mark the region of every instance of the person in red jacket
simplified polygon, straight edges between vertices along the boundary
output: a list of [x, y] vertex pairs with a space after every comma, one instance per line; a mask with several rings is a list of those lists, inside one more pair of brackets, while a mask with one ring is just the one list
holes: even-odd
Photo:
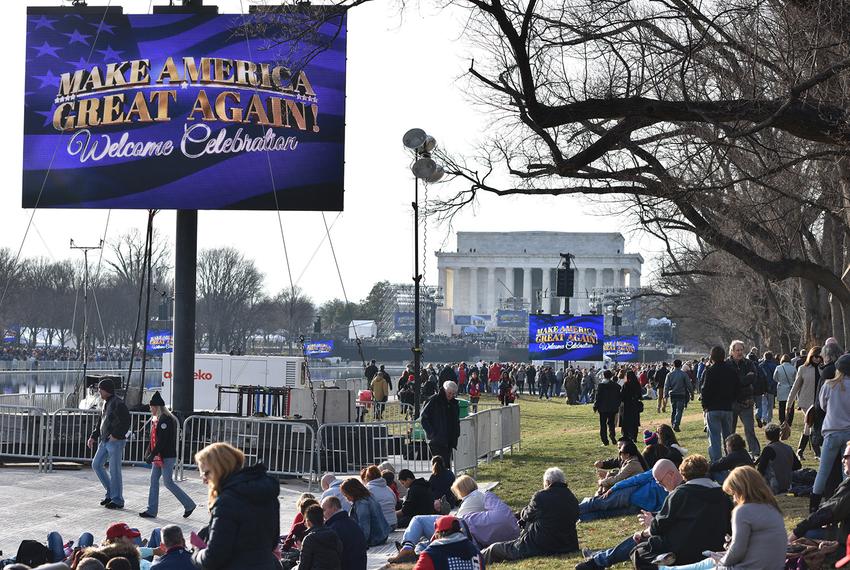
[[490, 386], [490, 390], [494, 395], [498, 395], [498, 388], [501, 376], [501, 372], [502, 368], [500, 364], [491, 362], [488, 373], [488, 379]]
[[458, 368], [458, 376], [459, 394], [465, 394], [467, 389], [468, 374], [468, 370], [467, 366], [465, 362], [461, 362]]
[[447, 515], [438, 518], [435, 524], [435, 532], [429, 544], [421, 553], [413, 570], [439, 570], [459, 568], [467, 568], [485, 570], [485, 563], [478, 549], [462, 530], [460, 520], [453, 516]]

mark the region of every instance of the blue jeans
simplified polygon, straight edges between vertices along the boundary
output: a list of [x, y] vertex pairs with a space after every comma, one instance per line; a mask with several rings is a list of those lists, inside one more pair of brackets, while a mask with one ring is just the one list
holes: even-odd
[[637, 545], [633, 538], [630, 536], [614, 547], [606, 550], [597, 551], [592, 554], [591, 558], [598, 567], [605, 568], [621, 563], [629, 561], [631, 552]]
[[627, 487], [627, 488], [615, 490], [607, 497], [598, 496], [584, 499], [579, 503], [580, 520], [585, 522], [610, 517], [639, 512], [638, 508], [631, 505], [630, 500], [631, 496], [637, 487]]
[[718, 567], [714, 560], [710, 558], [705, 559], [695, 563], [678, 566], [667, 566], [661, 565], [657, 567], [660, 570], [713, 570]]
[[687, 396], [680, 396], [670, 395], [671, 411], [671, 422], [673, 427], [679, 427], [680, 425], [687, 400]]
[[772, 422], [773, 411], [776, 394], [764, 394], [759, 399], [758, 416], [764, 424]]
[[709, 457], [711, 461], [717, 461], [723, 456], [724, 444], [725, 438], [733, 432], [733, 412], [729, 410], [706, 411], [706, 422], [708, 431], [709, 443]]
[[816, 478], [813, 487], [813, 494], [822, 495], [834, 463], [839, 454], [842, 452], [847, 442], [850, 441], [850, 430], [844, 430], [826, 433], [821, 450], [819, 466]]
[[[105, 490], [105, 497], [120, 507], [124, 506], [122, 473], [121, 464], [126, 440], [105, 441], [101, 440], [98, 444], [97, 450], [92, 461], [92, 467]], [[105, 466], [108, 460], [109, 466], [109, 472]]]
[[197, 507], [195, 503], [177, 484], [173, 479], [173, 472], [176, 462], [176, 458], [165, 458], [161, 468], [155, 464], [151, 466], [151, 470], [150, 485], [147, 512], [153, 515], [158, 514], [159, 492], [159, 482], [161, 477], [165, 486], [180, 502], [185, 510], [191, 510]]
[[403, 535], [402, 544], [406, 547], [414, 547], [420, 541], [424, 539], [430, 539], [433, 534], [436, 521], [441, 515], [416, 515], [410, 521]]
[[[58, 532], [54, 531], [48, 534], [47, 539], [47, 545], [53, 555], [53, 559], [56, 563], [65, 560], [64, 542], [61, 536]], [[78, 541], [75, 546], [81, 548], [85, 548], [93, 545], [94, 539], [91, 533], [86, 532], [81, 534]]]

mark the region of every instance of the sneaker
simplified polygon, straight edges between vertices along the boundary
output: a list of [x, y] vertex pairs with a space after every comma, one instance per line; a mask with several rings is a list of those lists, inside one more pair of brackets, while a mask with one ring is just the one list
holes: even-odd
[[581, 550], [581, 554], [583, 558], [587, 559], [591, 558], [594, 553], [595, 552], [591, 549], [587, 548], [582, 548]]
[[401, 551], [403, 546], [401, 542], [397, 541], [394, 541], [394, 545], [396, 549], [397, 553]]
[[139, 513], [139, 516], [143, 518], [156, 518], [156, 515], [152, 514], [147, 511], [146, 511]]
[[672, 429], [676, 432], [681, 432], [681, 428], [678, 426], [676, 426]]
[[101, 507], [102, 506], [105, 506], [112, 501], [111, 500], [110, 498], [106, 498], [100, 502]]
[[402, 548], [396, 556], [390, 557], [386, 560], [390, 564], [395, 564], [414, 563], [417, 561], [418, 557], [413, 549], [407, 548]]
[[105, 508], [113, 510], [119, 509], [123, 509], [124, 507], [123, 505], [119, 505], [110, 501], [105, 505]]

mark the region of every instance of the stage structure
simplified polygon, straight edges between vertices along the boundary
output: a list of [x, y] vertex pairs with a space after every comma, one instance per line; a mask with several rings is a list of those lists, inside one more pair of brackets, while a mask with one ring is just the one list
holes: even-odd
[[[378, 336], [382, 338], [400, 335], [407, 337], [412, 335], [414, 331], [414, 284], [389, 284], [383, 289], [378, 325]], [[438, 307], [442, 306], [444, 299], [442, 293], [437, 287], [422, 285], [420, 293], [420, 313], [422, 330], [427, 334], [435, 333], [436, 315]]]

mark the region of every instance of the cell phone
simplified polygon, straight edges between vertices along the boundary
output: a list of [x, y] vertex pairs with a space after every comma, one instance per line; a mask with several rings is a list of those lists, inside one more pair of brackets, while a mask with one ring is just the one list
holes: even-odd
[[197, 548], [202, 549], [207, 548], [207, 545], [193, 530], [190, 534], [190, 543]]

